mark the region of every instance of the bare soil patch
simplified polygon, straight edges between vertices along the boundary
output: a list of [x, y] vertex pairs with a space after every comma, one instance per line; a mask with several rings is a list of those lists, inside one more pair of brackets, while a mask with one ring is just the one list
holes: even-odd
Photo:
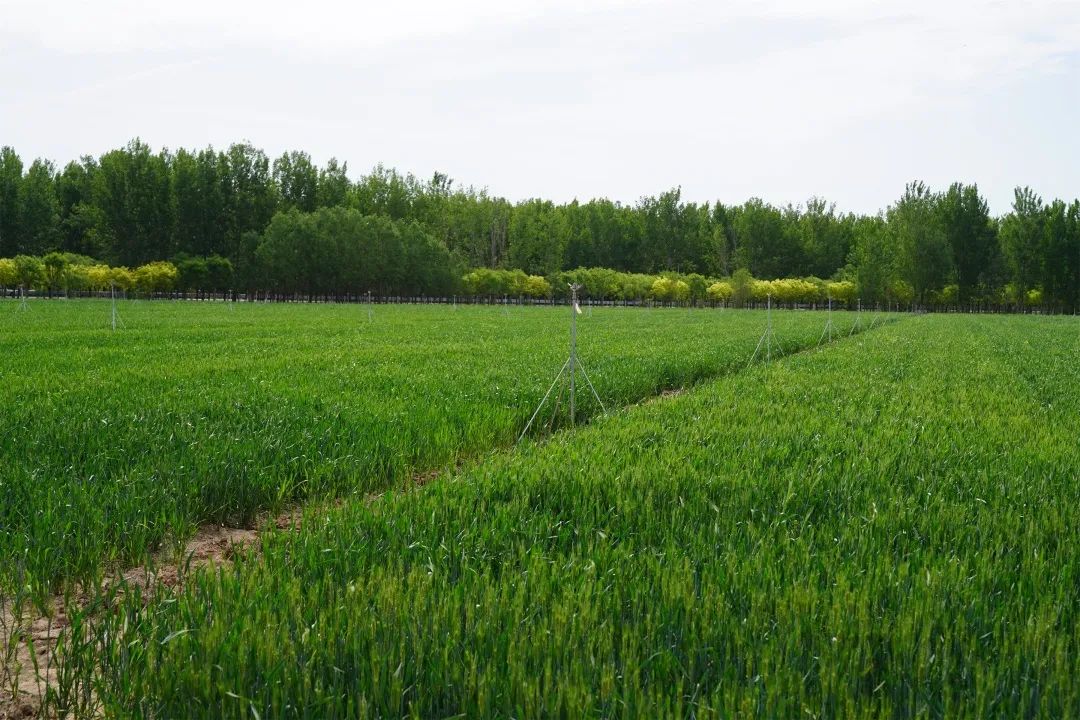
[[[52, 611], [47, 615], [29, 616], [5, 605], [0, 616], [0, 720], [13, 720], [38, 716], [48, 687], [56, 684], [57, 676], [53, 653], [60, 634], [69, 625], [64, 598], [54, 597]], [[256, 547], [259, 541], [260, 531], [254, 528], [235, 528], [218, 525], [203, 525], [186, 544], [180, 558], [175, 551], [162, 551], [155, 556], [150, 564], [130, 568], [104, 583], [105, 587], [135, 587], [151, 592], [156, 588], [179, 588], [188, 573], [199, 568], [228, 566], [244, 551]], [[295, 508], [269, 519], [270, 526], [280, 531], [299, 530], [303, 509]], [[73, 602], [82, 607], [88, 602], [85, 594], [78, 594]]]

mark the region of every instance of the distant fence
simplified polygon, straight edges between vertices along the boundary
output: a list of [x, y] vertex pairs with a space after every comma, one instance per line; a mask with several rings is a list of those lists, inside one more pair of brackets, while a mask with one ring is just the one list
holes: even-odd
[[[202, 302], [238, 302], [312, 304], [394, 304], [411, 305], [568, 306], [570, 298], [540, 298], [500, 296], [423, 296], [397, 295], [276, 293], [267, 291], [241, 292], [197, 292], [175, 291], [150, 293], [118, 292], [117, 298]], [[1008, 314], [1075, 315], [1076, 311], [1059, 307], [984, 303], [933, 305], [892, 303], [861, 306], [864, 312], [942, 313], [963, 314]], [[647, 299], [595, 299], [585, 298], [579, 301], [582, 307], [702, 308], [727, 309], [739, 307], [746, 309], [765, 309], [766, 302], [750, 302], [737, 306], [734, 302], [700, 301], [676, 302]], [[44, 291], [30, 290], [26, 297], [44, 299], [89, 298], [109, 299], [110, 291]], [[825, 310], [827, 303], [784, 303], [773, 300], [774, 309]], [[18, 288], [2, 288], [0, 297], [17, 300], [20, 296]], [[831, 309], [839, 311], [855, 311], [860, 308], [854, 303], [849, 306], [835, 300]]]

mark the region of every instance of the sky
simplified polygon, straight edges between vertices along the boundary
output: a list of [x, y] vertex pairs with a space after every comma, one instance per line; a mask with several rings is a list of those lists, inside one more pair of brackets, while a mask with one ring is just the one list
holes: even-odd
[[98, 155], [138, 137], [155, 148], [200, 148], [249, 141], [273, 156], [299, 148], [320, 164], [333, 157], [346, 162], [354, 179], [380, 163], [426, 178], [436, 171], [514, 201], [538, 196], [558, 201], [606, 197], [626, 203], [679, 186], [685, 200], [736, 203], [755, 196], [783, 206], [823, 196], [844, 211], [875, 212], [897, 199], [908, 181], [919, 179], [940, 190], [957, 181], [978, 184], [995, 214], [1007, 213], [1016, 185], [1030, 185], [1045, 198], [1080, 198], [1080, 1], [892, 0], [598, 0], [353, 1], [193, 0], [166, 3], [143, 0], [0, 0], [0, 145], [12, 145], [25, 160], [44, 156], [60, 165], [86, 154]]

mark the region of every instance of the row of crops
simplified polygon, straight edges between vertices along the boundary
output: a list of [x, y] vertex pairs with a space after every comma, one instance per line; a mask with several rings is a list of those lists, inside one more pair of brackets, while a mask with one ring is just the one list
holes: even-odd
[[[14, 588], [41, 604], [65, 581], [94, 582], [111, 569], [138, 563], [157, 548], [180, 547], [202, 522], [249, 526], [263, 512], [327, 496], [361, 496], [408, 482], [417, 472], [451, 465], [513, 443], [567, 355], [566, 310], [387, 306], [281, 306], [147, 302], [120, 302], [120, 328], [113, 332], [108, 301], [31, 302], [0, 316], [0, 588]], [[606, 405], [615, 407], [745, 366], [764, 328], [764, 312], [597, 309], [579, 317], [581, 358]], [[824, 313], [773, 313], [776, 336], [787, 351], [813, 346], [821, 337]], [[566, 423], [565, 401], [554, 414], [538, 417], [538, 432], [548, 432]], [[856, 313], [832, 313], [838, 336], [855, 327]], [[578, 418], [588, 418], [599, 410], [590, 397], [579, 396]], [[872, 322], [864, 313], [859, 328]]]
[[[1073, 717], [1080, 713], [1080, 551], [1075, 540], [1080, 521], [1080, 386], [1075, 358], [1080, 338], [1074, 319], [935, 316], [900, 323], [598, 420], [585, 428], [470, 464], [418, 489], [311, 515], [299, 534], [267, 534], [262, 552], [219, 574], [202, 574], [177, 595], [127, 596], [113, 612], [89, 615], [61, 650], [68, 677], [54, 707], [148, 717], [856, 717]], [[604, 371], [612, 390], [617, 363]]]

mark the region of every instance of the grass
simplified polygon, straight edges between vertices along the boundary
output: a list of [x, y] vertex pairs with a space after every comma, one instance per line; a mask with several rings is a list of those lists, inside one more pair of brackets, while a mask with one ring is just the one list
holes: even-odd
[[[363, 306], [137, 302], [120, 303], [121, 329], [111, 332], [108, 301], [33, 301], [24, 312], [13, 302], [0, 307], [0, 566], [0, 587], [26, 589], [42, 604], [65, 582], [93, 583], [112, 568], [137, 563], [159, 547], [180, 546], [201, 522], [249, 526], [261, 512], [327, 496], [359, 496], [407, 483], [415, 473], [445, 467], [512, 444], [550, 383], [567, 353], [567, 309], [397, 306]], [[619, 406], [745, 366], [764, 327], [764, 313], [748, 311], [597, 309], [579, 317], [581, 357], [606, 405]], [[777, 335], [790, 351], [816, 344], [825, 319], [823, 313], [774, 313]], [[565, 396], [556, 416], [541, 416], [539, 434], [566, 425]], [[852, 313], [833, 313], [838, 332], [847, 332], [856, 318]], [[599, 409], [582, 393], [578, 418], [594, 416]]]
[[300, 533], [266, 535], [263, 552], [223, 572], [199, 574], [181, 593], [122, 599], [114, 612], [94, 615], [61, 651], [70, 678], [53, 707], [89, 711], [87, 687], [108, 715], [156, 717], [875, 717], [1073, 717], [1080, 714], [1080, 654], [1079, 445], [1078, 327], [1072, 319], [925, 316], [745, 372], [471, 465], [410, 493], [391, 493], [308, 518]]

